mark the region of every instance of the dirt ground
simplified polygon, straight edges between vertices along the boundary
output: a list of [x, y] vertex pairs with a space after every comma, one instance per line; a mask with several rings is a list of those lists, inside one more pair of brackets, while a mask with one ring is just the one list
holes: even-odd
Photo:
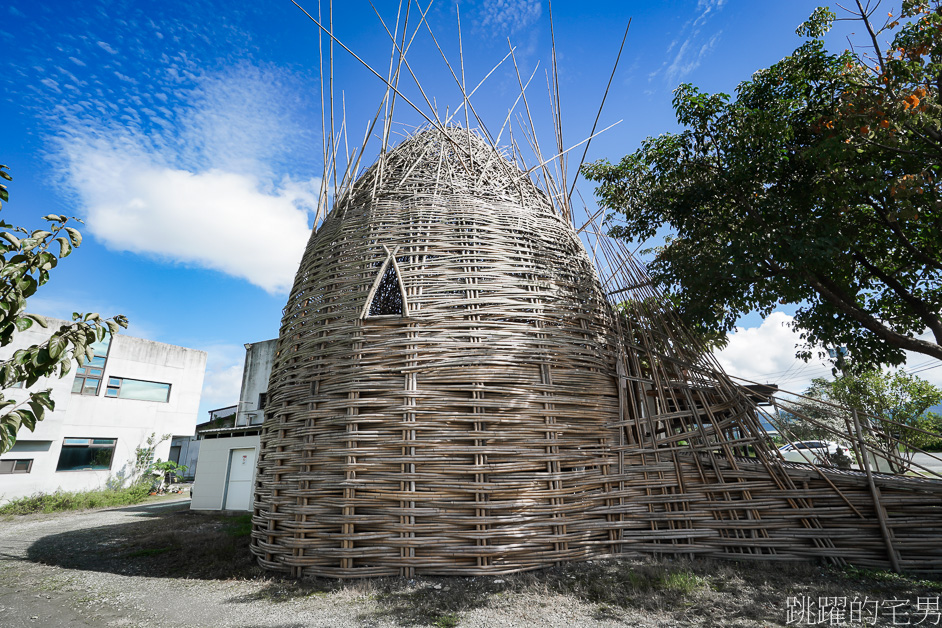
[[811, 564], [778, 565], [704, 561], [603, 560], [502, 577], [387, 579], [347, 582], [320, 579], [297, 581], [274, 577], [261, 571], [248, 556], [248, 518], [190, 513], [187, 500], [109, 510], [7, 518], [0, 523], [0, 626], [144, 626], [341, 627], [434, 626], [440, 628], [510, 626], [647, 626], [940, 625], [939, 603], [942, 583], [889, 574]]

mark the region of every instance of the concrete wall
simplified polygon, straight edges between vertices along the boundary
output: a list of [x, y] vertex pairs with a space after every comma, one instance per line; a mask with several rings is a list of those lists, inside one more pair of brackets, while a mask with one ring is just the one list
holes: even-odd
[[[230, 437], [204, 439], [200, 442], [199, 463], [192, 491], [191, 510], [222, 510], [227, 485], [229, 456], [232, 449], [254, 448], [256, 464], [252, 466], [257, 467], [260, 438], [257, 434], [252, 436]], [[254, 492], [254, 475], [249, 490]]]
[[200, 444], [201, 442], [196, 435], [189, 436], [174, 436], [171, 441], [171, 447], [180, 446], [179, 458], [174, 462], [187, 467], [186, 471], [182, 476], [183, 479], [192, 479], [195, 475], [198, 460]]
[[240, 426], [261, 424], [264, 419], [264, 412], [258, 405], [260, 394], [267, 393], [270, 375], [277, 345], [277, 338], [245, 345], [246, 355], [239, 404], [239, 408], [235, 425]]
[[[133, 470], [135, 450], [145, 444], [149, 435], [185, 435], [194, 434], [206, 361], [206, 352], [120, 335], [113, 338], [104, 370], [102, 382], [97, 395], [71, 394], [76, 368], [63, 379], [53, 378], [38, 382], [32, 390], [51, 388], [56, 407], [33, 431], [21, 430], [14, 448], [0, 459], [34, 459], [29, 474], [0, 474], [0, 503], [18, 497], [60, 489], [69, 491], [96, 489], [126, 479]], [[111, 468], [106, 470], [56, 471], [64, 438], [86, 438], [117, 439]], [[169, 399], [166, 403], [104, 397], [108, 377], [120, 377], [171, 384]], [[49, 330], [44, 330], [36, 326], [15, 336], [14, 342], [0, 350], [0, 359], [6, 359], [17, 349], [45, 341], [51, 332], [67, 322], [48, 318]], [[169, 437], [156, 448], [155, 458], [168, 459], [170, 441]], [[19, 400], [27, 397], [27, 390], [4, 390], [5, 397]]]

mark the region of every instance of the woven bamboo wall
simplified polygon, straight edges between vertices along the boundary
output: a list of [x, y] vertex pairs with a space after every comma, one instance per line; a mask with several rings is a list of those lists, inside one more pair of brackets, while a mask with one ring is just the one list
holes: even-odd
[[[452, 138], [435, 134], [414, 137], [365, 173], [311, 239], [286, 309], [270, 388], [271, 412], [264, 429], [254, 550], [264, 566], [297, 574], [344, 576], [409, 575], [414, 570], [438, 573], [499, 573], [588, 557], [610, 542], [608, 479], [615, 455], [608, 448], [617, 437], [618, 394], [611, 374], [614, 362], [611, 315], [588, 259], [574, 233], [529, 181], [507, 185], [514, 172], [481, 139], [456, 129]], [[393, 250], [407, 300], [407, 316], [361, 317], [369, 293], [388, 255]]]
[[[258, 473], [252, 550], [263, 567], [300, 576], [358, 577], [425, 574], [499, 574], [620, 552], [668, 553], [776, 560], [827, 559], [887, 567], [886, 535], [876, 524], [872, 493], [862, 473], [809, 472], [779, 460], [759, 423], [754, 403], [717, 371], [658, 310], [651, 293], [615, 290], [627, 304], [616, 314], [576, 233], [528, 177], [477, 136], [461, 128], [421, 132], [385, 155], [340, 196], [331, 213], [310, 239], [285, 311], [272, 375]], [[928, 570], [938, 559], [937, 541], [942, 535], [942, 482], [885, 481], [883, 491], [907, 569]], [[403, 308], [402, 314], [369, 315], [377, 303]], [[618, 271], [634, 263], [626, 257], [611, 264]]]

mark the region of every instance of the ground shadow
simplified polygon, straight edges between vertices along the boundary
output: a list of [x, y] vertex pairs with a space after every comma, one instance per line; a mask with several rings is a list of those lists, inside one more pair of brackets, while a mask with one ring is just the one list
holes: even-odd
[[120, 510], [142, 513], [130, 523], [90, 528], [46, 536], [33, 543], [27, 550], [27, 559], [39, 563], [72, 569], [152, 577], [212, 579], [219, 578], [257, 578], [261, 573], [249, 551], [249, 529], [248, 516], [208, 515], [189, 511], [189, 502], [166, 505], [162, 504], [129, 507]]

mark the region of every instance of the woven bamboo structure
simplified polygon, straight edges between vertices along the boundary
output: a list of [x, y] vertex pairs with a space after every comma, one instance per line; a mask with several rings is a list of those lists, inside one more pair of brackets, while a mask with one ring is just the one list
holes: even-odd
[[263, 567], [300, 576], [358, 577], [427, 574], [499, 574], [617, 553], [662, 553], [771, 560], [825, 559], [917, 571], [938, 570], [942, 564], [942, 482], [822, 469], [782, 462], [761, 426], [755, 400], [730, 381], [661, 306], [642, 269], [614, 242], [599, 240], [606, 271], [603, 281], [557, 202], [489, 143], [464, 128], [435, 128], [410, 137], [341, 191], [327, 219], [311, 236], [285, 311], [270, 386], [257, 480], [252, 550]]

